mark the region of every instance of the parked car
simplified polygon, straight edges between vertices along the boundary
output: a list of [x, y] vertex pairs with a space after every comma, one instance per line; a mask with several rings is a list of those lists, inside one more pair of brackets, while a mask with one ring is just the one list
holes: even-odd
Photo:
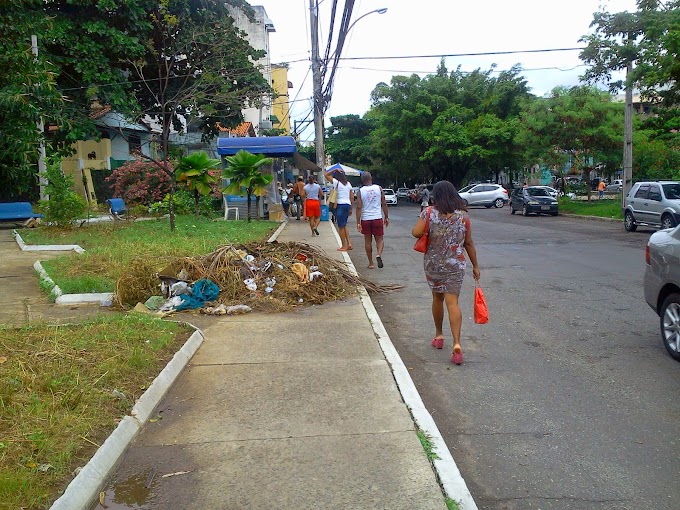
[[645, 300], [660, 318], [660, 332], [663, 343], [670, 356], [680, 362], [680, 225], [672, 230], [661, 230], [651, 235], [646, 248], [646, 268], [644, 276], [644, 292]]
[[612, 183], [606, 186], [605, 190], [609, 192], [620, 192], [622, 188], [622, 180], [620, 179], [615, 179]]
[[523, 216], [527, 216], [532, 213], [539, 214], [549, 214], [557, 217], [559, 208], [557, 199], [551, 196], [544, 187], [530, 186], [530, 187], [514, 189], [511, 195], [510, 204], [510, 211], [512, 215], [517, 211], [521, 211]]
[[384, 191], [385, 198], [387, 205], [398, 205], [398, 199], [393, 189], [387, 188], [383, 188], [383, 193]]
[[398, 188], [396, 193], [398, 200], [399, 198], [403, 199], [407, 199], [410, 191], [408, 188]]
[[492, 207], [501, 208], [509, 201], [508, 191], [499, 184], [487, 183], [473, 184], [465, 187], [458, 191], [460, 195], [467, 205], [474, 206], [484, 206], [488, 208]]
[[642, 181], [634, 184], [624, 200], [624, 227], [626, 231], [633, 232], [641, 225], [664, 229], [675, 227], [680, 221], [680, 181]]

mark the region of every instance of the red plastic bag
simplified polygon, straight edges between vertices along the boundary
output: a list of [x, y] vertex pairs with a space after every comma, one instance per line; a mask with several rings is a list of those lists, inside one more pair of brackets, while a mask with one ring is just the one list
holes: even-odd
[[477, 282], [476, 283], [474, 295], [474, 322], [478, 324], [484, 324], [488, 322], [488, 309], [485, 297], [483, 292], [481, 288]]

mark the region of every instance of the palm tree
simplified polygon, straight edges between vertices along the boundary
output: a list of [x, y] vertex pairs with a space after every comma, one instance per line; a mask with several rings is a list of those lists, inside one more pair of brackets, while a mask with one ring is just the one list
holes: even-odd
[[199, 201], [201, 195], [206, 196], [210, 194], [212, 190], [212, 185], [219, 181], [220, 177], [218, 173], [211, 173], [210, 171], [220, 164], [220, 160], [210, 158], [205, 152], [197, 152], [182, 158], [176, 170], [176, 178], [177, 182], [184, 185], [189, 191], [193, 191], [195, 203], [195, 215], [197, 219], [199, 215]]
[[272, 182], [273, 176], [269, 174], [263, 174], [259, 169], [263, 166], [271, 163], [272, 160], [262, 155], [256, 155], [244, 150], [240, 150], [236, 155], [226, 158], [229, 165], [222, 176], [230, 180], [230, 184], [223, 190], [223, 193], [234, 194], [241, 194], [241, 188], [246, 188], [247, 196], [247, 221], [251, 222], [250, 212], [252, 195], [261, 196], [266, 192], [265, 187]]

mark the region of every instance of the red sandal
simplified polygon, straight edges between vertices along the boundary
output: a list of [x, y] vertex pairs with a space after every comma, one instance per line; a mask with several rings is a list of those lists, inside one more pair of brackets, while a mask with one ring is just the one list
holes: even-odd
[[436, 348], [438, 349], [442, 349], [443, 347], [444, 342], [444, 338], [438, 338], [436, 337], [432, 339], [431, 345]]
[[454, 347], [454, 351], [451, 358], [452, 363], [453, 363], [457, 365], [462, 365], [463, 361], [463, 356], [462, 349], [459, 347]]

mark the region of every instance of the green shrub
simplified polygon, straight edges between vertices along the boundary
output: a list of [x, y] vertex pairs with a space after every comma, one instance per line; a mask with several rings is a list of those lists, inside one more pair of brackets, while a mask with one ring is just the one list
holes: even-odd
[[60, 227], [64, 227], [73, 226], [75, 220], [83, 217], [87, 210], [87, 202], [73, 190], [74, 181], [72, 176], [64, 174], [61, 169], [61, 163], [60, 159], [54, 158], [48, 158], [46, 169], [44, 175], [47, 180], [46, 190], [49, 200], [39, 202], [39, 210], [44, 213], [46, 221]]
[[[182, 215], [194, 213], [195, 199], [191, 192], [184, 190], [177, 190], [174, 196], [174, 208], [175, 214]], [[215, 208], [212, 196], [201, 196], [199, 200], [199, 210], [200, 214], [207, 217], [211, 217], [215, 215]], [[148, 207], [151, 214], [169, 214], [169, 194], [161, 201], [155, 202]]]

